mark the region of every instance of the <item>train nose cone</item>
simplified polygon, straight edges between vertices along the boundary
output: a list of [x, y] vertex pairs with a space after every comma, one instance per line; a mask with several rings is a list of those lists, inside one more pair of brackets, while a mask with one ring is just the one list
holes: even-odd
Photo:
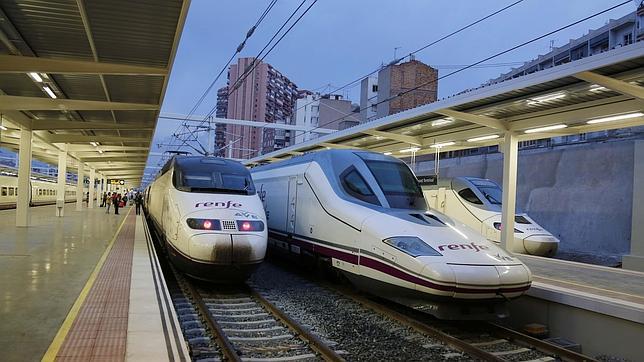
[[550, 257], [555, 255], [557, 251], [559, 243], [558, 239], [552, 236], [548, 235], [533, 235], [524, 239], [523, 242], [524, 247], [527, 253], [532, 255], [545, 256]]
[[502, 266], [486, 265], [465, 265], [451, 264], [450, 266], [454, 273], [457, 282], [455, 297], [466, 299], [492, 299], [501, 296], [505, 298], [513, 298], [522, 295], [525, 291], [530, 282], [531, 278], [530, 273], [527, 268], [522, 265], [506, 265]]
[[218, 264], [232, 264], [257, 263], [262, 261], [265, 255], [266, 247], [261, 235], [237, 235], [209, 233], [196, 235], [191, 237], [190, 248], [190, 257], [200, 260]]

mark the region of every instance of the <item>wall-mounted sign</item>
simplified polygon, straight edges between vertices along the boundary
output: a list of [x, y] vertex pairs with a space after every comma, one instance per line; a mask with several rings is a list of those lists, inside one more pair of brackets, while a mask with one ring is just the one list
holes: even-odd
[[108, 179], [108, 183], [111, 185], [124, 185], [125, 183], [126, 182], [122, 179]]
[[437, 175], [427, 175], [425, 176], [417, 176], [418, 182], [419, 182], [421, 186], [432, 185], [437, 185], [438, 178]]

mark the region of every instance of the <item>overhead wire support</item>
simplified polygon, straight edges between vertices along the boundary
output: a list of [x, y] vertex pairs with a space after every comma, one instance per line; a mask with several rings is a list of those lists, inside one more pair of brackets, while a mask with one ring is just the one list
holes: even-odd
[[[537, 37], [536, 37], [500, 52], [470, 64], [430, 81], [426, 82], [387, 98], [374, 104], [376, 106], [402, 96], [418, 89], [434, 83], [453, 75], [505, 54], [532, 43], [574, 26], [625, 5], [632, 2], [630, 0], [626, 0], [603, 10], [578, 20]], [[326, 125], [342, 120], [352, 114], [353, 112], [325, 123], [306, 131], [301, 131], [305, 134], [313, 131]], [[365, 110], [369, 107], [359, 108], [359, 111]]]

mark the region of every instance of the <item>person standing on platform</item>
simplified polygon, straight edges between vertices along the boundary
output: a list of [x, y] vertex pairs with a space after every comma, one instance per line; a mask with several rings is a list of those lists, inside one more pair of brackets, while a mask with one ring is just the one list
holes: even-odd
[[105, 199], [106, 209], [106, 213], [109, 214], [110, 208], [113, 202], [112, 201], [111, 192], [108, 192]]
[[122, 198], [123, 203], [123, 207], [127, 206], [128, 199], [127, 194], [124, 194]]
[[121, 199], [120, 194], [115, 194], [115, 195], [113, 198], [114, 212], [115, 210], [114, 214], [117, 215], [119, 214], [118, 209], [119, 211], [119, 204], [121, 201]]
[[102, 194], [101, 203], [100, 207], [104, 207], [106, 203], [107, 195], [107, 193], [105, 192]]
[[134, 199], [136, 208], [136, 215], [140, 215], [140, 210], [142, 202], [142, 195], [139, 193], [137, 193]]

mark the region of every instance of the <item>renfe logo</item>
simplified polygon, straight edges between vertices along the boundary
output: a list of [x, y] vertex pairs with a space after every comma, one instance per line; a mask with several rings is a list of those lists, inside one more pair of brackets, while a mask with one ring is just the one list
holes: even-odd
[[232, 208], [230, 207], [237, 208], [242, 207], [242, 203], [233, 202], [229, 200], [230, 201], [222, 202], [202, 202], [196, 203], [195, 207], [199, 207], [201, 206], [205, 207], [224, 208]]
[[478, 245], [473, 242], [469, 244], [456, 244], [442, 245], [438, 246], [440, 252], [441, 251], [442, 251], [446, 248], [450, 250], [465, 250], [469, 249], [473, 250], [477, 252], [481, 250], [488, 250], [489, 248], [488, 246], [484, 245]]

